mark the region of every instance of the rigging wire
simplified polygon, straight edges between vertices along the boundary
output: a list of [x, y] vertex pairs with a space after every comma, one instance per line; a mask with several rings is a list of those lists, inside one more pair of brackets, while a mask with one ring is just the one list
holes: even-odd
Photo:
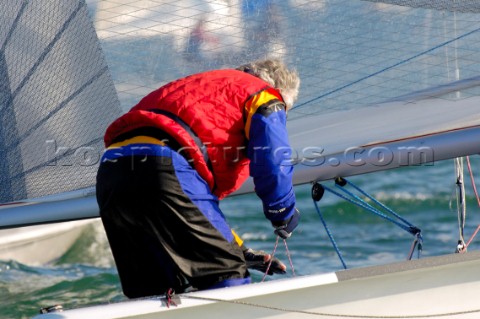
[[451, 43], [471, 35], [479, 31], [480, 31], [480, 28], [478, 28], [473, 30], [456, 37], [452, 39], [439, 44], [431, 48], [421, 52], [387, 67], [384, 68], [378, 71], [365, 76], [344, 85], [340, 87], [336, 88], [321, 95], [306, 101], [298, 104], [290, 109], [291, 111], [304, 106], [310, 103], [323, 98], [330, 95], [345, 89], [358, 83], [378, 75], [420, 57], [445, 46]]
[[457, 245], [456, 251], [457, 253], [466, 251], [466, 247], [464, 237], [464, 232], [466, 216], [465, 190], [464, 182], [463, 165], [463, 158], [455, 158], [454, 161], [455, 170], [456, 178], [456, 195], [457, 209], [457, 213], [459, 232], [459, 239]]

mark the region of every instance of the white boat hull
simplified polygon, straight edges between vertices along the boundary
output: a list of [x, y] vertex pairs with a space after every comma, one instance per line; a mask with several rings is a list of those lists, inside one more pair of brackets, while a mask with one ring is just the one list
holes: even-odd
[[47, 263], [59, 258], [68, 250], [79, 237], [87, 225], [91, 224], [95, 220], [87, 220], [83, 221], [79, 221], [42, 225], [24, 227], [11, 229], [0, 230], [0, 260], [14, 260], [24, 264], [33, 265], [39, 265]]
[[239, 319], [270, 318], [281, 319], [322, 317], [329, 318], [478, 318], [480, 314], [480, 306], [477, 295], [480, 290], [480, 252], [458, 254], [399, 263], [388, 265], [341, 271], [333, 273], [278, 280], [244, 286], [211, 290], [179, 295], [172, 300], [177, 304], [168, 306], [164, 297], [150, 298], [39, 315], [34, 319], [119, 318], [166, 318], [173, 319], [184, 318], [209, 319], [220, 318]]

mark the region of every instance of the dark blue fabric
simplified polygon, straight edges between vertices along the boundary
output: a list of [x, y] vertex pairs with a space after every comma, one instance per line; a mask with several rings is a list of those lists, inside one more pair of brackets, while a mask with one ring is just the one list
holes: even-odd
[[222, 281], [210, 287], [209, 288], [209, 289], [213, 289], [227, 287], [238, 286], [247, 284], [251, 283], [251, 278], [249, 277], [245, 277], [247, 278], [243, 278], [227, 279]]
[[101, 161], [113, 161], [119, 157], [132, 156], [162, 156], [171, 157], [172, 150], [170, 148], [159, 145], [151, 144], [146, 144], [139, 143], [137, 144], [131, 144], [126, 146], [115, 148], [111, 148], [106, 150], [103, 155]]
[[293, 166], [292, 163], [292, 150], [289, 144], [286, 126], [286, 115], [285, 111], [278, 111], [271, 114], [267, 117], [257, 113], [252, 116], [250, 131], [249, 133], [250, 139], [248, 146], [248, 156], [251, 160], [250, 167], [250, 174], [253, 178], [255, 186], [256, 193], [262, 201], [265, 216], [273, 222], [287, 220], [293, 215], [296, 201], [292, 183]]
[[300, 212], [295, 207], [292, 217], [283, 225], [272, 225], [276, 228], [275, 229], [274, 233], [281, 237], [281, 238], [286, 239], [290, 237], [293, 231], [298, 225], [300, 218]]
[[219, 201], [217, 197], [211, 193], [208, 185], [192, 167], [183, 156], [166, 146], [151, 144], [132, 144], [117, 148], [107, 149], [102, 158], [102, 162], [107, 161], [115, 161], [118, 157], [135, 156], [153, 156], [171, 158], [175, 169], [176, 175], [184, 192], [200, 210], [210, 222], [225, 238], [228, 242], [232, 242], [234, 239], [231, 229], [227, 223], [225, 217], [219, 207]]
[[172, 152], [173, 165], [175, 169], [176, 175], [179, 181], [183, 191], [201, 211], [210, 222], [225, 238], [228, 242], [232, 242], [234, 239], [231, 229], [227, 223], [225, 217], [219, 207], [219, 201], [217, 197], [211, 193], [209, 186], [182, 156], [176, 152]]

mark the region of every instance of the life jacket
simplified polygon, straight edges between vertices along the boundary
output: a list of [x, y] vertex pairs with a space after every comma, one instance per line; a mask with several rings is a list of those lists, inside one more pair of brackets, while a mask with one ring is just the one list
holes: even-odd
[[[264, 81], [250, 74], [240, 71], [228, 69], [211, 71], [192, 75], [172, 82], [150, 93], [128, 112], [116, 120], [108, 127], [104, 140], [107, 147], [119, 136], [132, 130], [145, 127], [152, 127], [160, 129], [170, 136], [183, 147], [181, 151], [200, 175], [208, 184], [213, 193], [221, 199], [240, 187], [249, 175], [249, 160], [246, 156], [246, 149], [247, 141], [245, 131], [245, 125], [249, 111], [245, 109], [248, 101], [256, 94], [264, 90], [270, 91], [283, 101], [280, 94]], [[202, 148], [206, 149], [207, 157], [202, 152]], [[204, 146], [195, 141], [196, 136]]]

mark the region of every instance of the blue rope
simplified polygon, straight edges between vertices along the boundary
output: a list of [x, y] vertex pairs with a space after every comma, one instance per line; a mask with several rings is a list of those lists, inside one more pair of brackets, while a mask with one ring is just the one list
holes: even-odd
[[405, 224], [402, 224], [390, 217], [384, 214], [374, 207], [366, 202], [362, 199], [356, 195], [340, 186], [336, 184], [337, 187], [350, 196], [356, 199], [358, 201], [350, 201], [353, 203], [368, 210], [377, 215], [395, 224], [413, 235], [415, 235], [420, 232], [421, 232], [419, 228], [415, 226], [389, 208], [361, 189], [350, 182], [344, 179], [348, 184], [380, 206], [395, 217]]
[[367, 193], [354, 184], [347, 180], [343, 179], [343, 180], [347, 182], [347, 184], [351, 186], [364, 195], [370, 199], [378, 205], [382, 207], [382, 208], [386, 210], [397, 218], [404, 222], [406, 224], [411, 227], [414, 227], [413, 224], [412, 224], [402, 217], [396, 213], [391, 209], [380, 202], [372, 196]]
[[316, 201], [314, 199], [313, 201], [316, 208], [317, 213], [319, 216], [323, 225], [332, 244], [345, 270], [347, 268], [346, 264], [338, 247], [328, 227], [324, 218], [323, 217], [322, 213], [321, 213]]
[[365, 209], [373, 213], [378, 216], [387, 220], [395, 224], [406, 231], [411, 232], [411, 228], [404, 225], [398, 222], [392, 218], [384, 214], [367, 203], [361, 199], [357, 196], [346, 190], [342, 189], [342, 190], [358, 200], [355, 201], [350, 198], [349, 198], [340, 193], [335, 191], [327, 186], [323, 186], [325, 189], [343, 199], [349, 202]]
[[[412, 244], [412, 247], [408, 256], [409, 261], [412, 257], [416, 246], [418, 253], [418, 259], [420, 256], [423, 245], [423, 240], [420, 229], [412, 224], [389, 208], [352, 183], [342, 178], [347, 184], [351, 186], [359, 192], [370, 199], [376, 204], [401, 221], [400, 222], [388, 216], [377, 209], [358, 196], [354, 194], [337, 183], [336, 182], [336, 187], [340, 188], [348, 197], [326, 186], [322, 185], [322, 188], [339, 197], [370, 212], [391, 222], [413, 235], [415, 238]], [[320, 199], [320, 197], [314, 200], [315, 205], [318, 214], [337, 253], [346, 270], [346, 267], [340, 252], [325, 222], [316, 202]]]

